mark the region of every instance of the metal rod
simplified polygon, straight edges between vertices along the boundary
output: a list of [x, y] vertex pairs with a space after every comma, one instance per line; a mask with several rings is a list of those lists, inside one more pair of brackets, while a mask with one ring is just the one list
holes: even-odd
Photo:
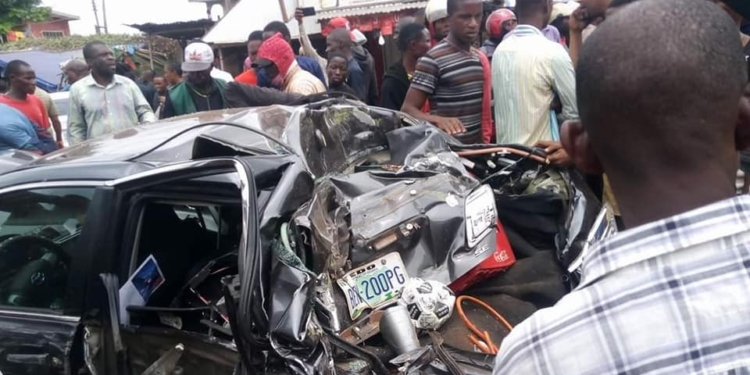
[[106, 0], [102, 0], [102, 10], [104, 29], [104, 33], [107, 34], [108, 34], [108, 24], [107, 19], [106, 4]]
[[153, 72], [154, 70], [153, 49], [152, 42], [152, 36], [149, 32], [148, 37], [148, 46], [149, 52], [150, 68]]
[[99, 19], [97, 10], [96, 1], [97, 0], [92, 0], [92, 6], [95, 18], [95, 30], [97, 35], [101, 34]]

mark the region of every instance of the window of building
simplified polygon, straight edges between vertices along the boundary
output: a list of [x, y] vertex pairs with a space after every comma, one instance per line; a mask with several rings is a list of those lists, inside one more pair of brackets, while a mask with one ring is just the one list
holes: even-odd
[[42, 34], [44, 38], [60, 38], [64, 36], [64, 33], [61, 31], [42, 31]]

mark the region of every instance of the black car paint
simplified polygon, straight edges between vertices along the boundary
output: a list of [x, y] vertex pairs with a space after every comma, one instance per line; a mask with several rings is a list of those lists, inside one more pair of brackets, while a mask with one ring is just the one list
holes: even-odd
[[[281, 219], [289, 216], [312, 198], [313, 178], [347, 171], [355, 161], [365, 160], [373, 153], [385, 151], [384, 143], [391, 143], [391, 159], [411, 168], [410, 173], [395, 178], [407, 180], [445, 172], [458, 180], [467, 179], [458, 159], [450, 157], [450, 138], [423, 126], [405, 130], [394, 137], [392, 131], [403, 119], [393, 112], [340, 102], [347, 118], [357, 118], [352, 124], [365, 124], [361, 129], [344, 129], [330, 124], [341, 124], [331, 117], [330, 103], [309, 106], [303, 111], [283, 107], [215, 112], [180, 118], [153, 126], [141, 126], [53, 153], [18, 169], [0, 176], [0, 192], [6, 187], [45, 181], [81, 180], [104, 182], [154, 170], [173, 162], [189, 160], [196, 155], [196, 139], [229, 146], [240, 155], [260, 150], [270, 153], [285, 153], [271, 142], [256, 134], [231, 131], [228, 127], [214, 126], [196, 129], [180, 135], [184, 129], [201, 122], [230, 121], [247, 125], [277, 137], [285, 130], [288, 141], [307, 158], [299, 159], [292, 155], [264, 156], [236, 159], [254, 174], [253, 196], [263, 198], [252, 202], [258, 206], [248, 224], [259, 229], [249, 236], [247, 245], [240, 254], [238, 263], [243, 286], [238, 313], [238, 347], [252, 348], [238, 352], [244, 367], [258, 364], [264, 350], [286, 349], [277, 352], [288, 361], [287, 368], [298, 373], [311, 373], [325, 364], [320, 362], [330, 350], [330, 344], [320, 345], [322, 336], [308, 337], [301, 321], [310, 314], [309, 304], [313, 293], [312, 274], [273, 259], [273, 239]], [[114, 188], [108, 184], [100, 187], [95, 198], [100, 200], [102, 211], [91, 214], [92, 220], [103, 220], [93, 225], [99, 233], [82, 233], [82, 240], [87, 249], [92, 271], [84, 287], [86, 299], [81, 304], [84, 310], [101, 305], [101, 295], [95, 274], [115, 271], [125, 255], [100, 249], [118, 249], [124, 232], [121, 226], [127, 209], [122, 202], [124, 195], [142, 188], [143, 180], [133, 184], [127, 183]], [[418, 273], [432, 266], [443, 267], [442, 262], [431, 261], [414, 267]], [[163, 140], [175, 136], [174, 142], [149, 152]], [[290, 290], [270, 287], [284, 279]], [[457, 259], [454, 253], [442, 260], [449, 263]], [[360, 188], [367, 190], [371, 181], [365, 179]], [[267, 309], [274, 306], [289, 306], [287, 310]], [[114, 215], [115, 220], [107, 220], [107, 214]], [[287, 130], [287, 123], [298, 124]], [[427, 141], [413, 143], [414, 138]], [[0, 324], [0, 337], [5, 334]], [[187, 178], [183, 173], [176, 178]], [[471, 269], [468, 264], [460, 269]]]

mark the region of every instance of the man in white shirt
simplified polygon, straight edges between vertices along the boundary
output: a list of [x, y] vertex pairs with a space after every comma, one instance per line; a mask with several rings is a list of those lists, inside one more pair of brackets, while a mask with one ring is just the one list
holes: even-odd
[[546, 38], [541, 31], [548, 23], [552, 9], [552, 0], [518, 0], [516, 8], [518, 25], [495, 50], [492, 61], [493, 86], [494, 94], [497, 143], [512, 143], [533, 146], [543, 141], [559, 141], [555, 115], [550, 109], [555, 93], [559, 96], [563, 106], [562, 115], [563, 120], [578, 119], [575, 91], [575, 72], [568, 53], [561, 44], [553, 42]]
[[[626, 231], [595, 244], [583, 257], [581, 284], [553, 307], [539, 311], [520, 324], [501, 343], [494, 374], [597, 375], [636, 374], [750, 374], [750, 195], [736, 196], [734, 182], [739, 150], [750, 145], [750, 123], [739, 109], [749, 105], [742, 95], [748, 75], [736, 26], [717, 6], [705, 0], [641, 0], [624, 8], [603, 23], [583, 46], [578, 67], [577, 88], [581, 120], [563, 124], [562, 141], [578, 168], [590, 173], [606, 171], [619, 202]], [[700, 32], [685, 33], [682, 25], [689, 25]]]

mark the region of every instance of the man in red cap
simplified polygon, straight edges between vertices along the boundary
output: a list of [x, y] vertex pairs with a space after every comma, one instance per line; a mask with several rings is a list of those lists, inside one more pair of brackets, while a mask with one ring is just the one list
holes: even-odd
[[274, 86], [288, 93], [295, 93], [303, 95], [310, 95], [326, 92], [326, 87], [320, 80], [310, 73], [300, 68], [291, 47], [281, 34], [276, 34], [263, 42], [258, 52], [258, 57], [253, 64], [253, 68], [258, 69], [263, 69], [268, 77], [272, 81]]
[[500, 44], [505, 36], [517, 26], [517, 16], [509, 9], [498, 9], [490, 14], [486, 21], [486, 30], [488, 34], [488, 39], [485, 41], [480, 49], [485, 53], [491, 63], [492, 56], [498, 44]]

